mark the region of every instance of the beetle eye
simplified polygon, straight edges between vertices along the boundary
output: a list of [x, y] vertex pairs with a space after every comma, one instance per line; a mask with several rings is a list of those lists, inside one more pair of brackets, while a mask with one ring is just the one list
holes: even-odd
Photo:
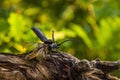
[[50, 48], [57, 48], [58, 47], [56, 43], [52, 43], [51, 45], [50, 43]]

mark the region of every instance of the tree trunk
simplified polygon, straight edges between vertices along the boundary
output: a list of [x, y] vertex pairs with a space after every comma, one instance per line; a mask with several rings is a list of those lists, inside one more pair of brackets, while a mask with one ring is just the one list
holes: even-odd
[[15, 55], [11, 54], [3, 53], [0, 54], [0, 80], [119, 80], [117, 77], [113, 76], [110, 75], [110, 73], [116, 70], [119, 70], [120, 66], [120, 61], [111, 62], [107, 61], [101, 61], [98, 59], [92, 61], [84, 60], [80, 60], [76, 58], [69, 54], [64, 53], [59, 51], [52, 53], [52, 58], [48, 53], [45, 58], [39, 61], [35, 59], [30, 60], [26, 60], [25, 57], [27, 55]]

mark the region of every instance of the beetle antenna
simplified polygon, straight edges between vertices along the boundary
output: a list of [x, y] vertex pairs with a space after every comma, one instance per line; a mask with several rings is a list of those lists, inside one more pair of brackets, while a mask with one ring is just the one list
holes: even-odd
[[73, 40], [65, 40], [61, 42], [57, 45], [59, 46], [66, 42], [71, 41]]
[[54, 35], [54, 30], [52, 30], [52, 38], [53, 42], [55, 42]]

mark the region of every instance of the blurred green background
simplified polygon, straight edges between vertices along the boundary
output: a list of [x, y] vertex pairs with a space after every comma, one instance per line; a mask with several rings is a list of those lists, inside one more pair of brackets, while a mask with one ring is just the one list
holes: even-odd
[[[26, 52], [30, 49], [31, 45], [34, 45], [35, 43], [40, 41], [36, 35], [32, 32], [31, 28], [32, 26], [36, 26], [43, 31], [43, 32], [47, 37], [51, 39], [52, 30], [56, 31], [55, 32], [55, 38], [58, 43], [67, 39], [73, 40], [71, 42], [67, 42], [62, 45], [61, 44], [60, 50], [71, 54], [75, 56], [80, 59], [85, 59], [91, 60], [96, 58], [100, 58], [102, 60], [119, 60], [120, 58], [120, 4], [119, 6], [120, 0], [0, 0], [0, 52], [9, 52], [14, 53], [16, 54], [21, 53], [21, 54]], [[119, 71], [116, 74], [120, 75]]]

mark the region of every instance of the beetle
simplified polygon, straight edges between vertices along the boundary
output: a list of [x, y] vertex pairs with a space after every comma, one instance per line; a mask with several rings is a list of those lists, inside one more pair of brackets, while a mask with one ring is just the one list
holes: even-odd
[[51, 39], [47, 39], [45, 35], [38, 29], [36, 27], [32, 27], [32, 29], [42, 42], [46, 43], [44, 44], [49, 44], [49, 48], [50, 50], [54, 48], [58, 48], [60, 44], [57, 44], [54, 39], [54, 31], [52, 31], [52, 41]]
[[66, 40], [58, 44], [55, 42], [54, 35], [54, 31], [52, 31], [52, 39], [47, 39], [46, 37], [42, 32], [42, 31], [35, 27], [30, 28], [33, 30], [33, 31], [43, 43], [44, 44], [40, 44], [40, 42], [36, 48], [34, 48], [34, 49], [31, 53], [25, 56], [26, 61], [27, 60], [31, 60], [35, 58], [39, 61], [44, 58], [46, 58], [46, 55], [49, 54], [50, 54], [51, 59], [52, 58], [51, 51], [54, 49], [60, 48], [58, 47], [63, 43], [67, 41], [68, 41], [70, 40]]

